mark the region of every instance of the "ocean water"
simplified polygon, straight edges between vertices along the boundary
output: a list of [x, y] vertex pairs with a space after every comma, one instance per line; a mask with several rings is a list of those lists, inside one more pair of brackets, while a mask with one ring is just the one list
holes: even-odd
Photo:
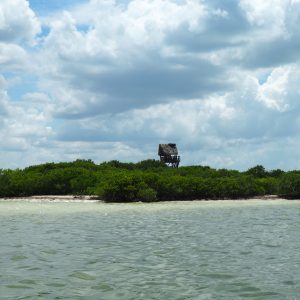
[[146, 204], [60, 203], [28, 203], [10, 202], [0, 203], [0, 299], [183, 299], [300, 299], [300, 201], [278, 201], [229, 201], [177, 202]]

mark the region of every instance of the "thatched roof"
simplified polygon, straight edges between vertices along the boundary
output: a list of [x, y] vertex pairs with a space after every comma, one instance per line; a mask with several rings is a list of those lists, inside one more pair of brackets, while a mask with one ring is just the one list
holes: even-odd
[[158, 155], [162, 156], [171, 155], [178, 155], [178, 152], [176, 144], [168, 143], [170, 144], [159, 144], [158, 153]]

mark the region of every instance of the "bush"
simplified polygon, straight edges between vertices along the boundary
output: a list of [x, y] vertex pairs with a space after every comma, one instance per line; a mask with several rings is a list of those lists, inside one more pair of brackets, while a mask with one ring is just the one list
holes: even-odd
[[245, 172], [247, 175], [251, 175], [255, 177], [262, 178], [268, 176], [268, 173], [262, 165], [258, 165], [249, 169]]
[[96, 195], [109, 202], [157, 201], [178, 200], [241, 198], [246, 198], [266, 194], [300, 195], [300, 171], [285, 172], [281, 170], [266, 171], [264, 167], [259, 165], [244, 172], [234, 170], [216, 169], [205, 166], [188, 166], [177, 169], [169, 168], [159, 161], [150, 159], [135, 163], [123, 163], [115, 160], [97, 165], [92, 160], [77, 160], [73, 162], [49, 163], [33, 166], [20, 170], [0, 170], [0, 197], [26, 196], [52, 194], [60, 195], [75, 194], [83, 194]]
[[300, 195], [300, 174], [296, 172], [289, 172], [285, 174], [280, 178], [279, 188], [279, 192], [280, 194], [291, 195], [296, 195], [294, 196]]
[[116, 177], [111, 178], [107, 181], [100, 185], [96, 191], [97, 195], [104, 200], [108, 202], [124, 202], [147, 201], [155, 201], [157, 198], [156, 191], [147, 185], [143, 180], [140, 175], [136, 174], [128, 174], [124, 173], [120, 174]]
[[157, 192], [153, 189], [149, 187], [145, 187], [147, 188], [140, 189], [137, 194], [137, 199], [138, 199], [143, 202], [150, 202], [157, 201]]
[[267, 195], [276, 194], [278, 193], [278, 179], [273, 177], [268, 177], [266, 178], [261, 178], [257, 181], [260, 187], [264, 190], [264, 194], [269, 194]]

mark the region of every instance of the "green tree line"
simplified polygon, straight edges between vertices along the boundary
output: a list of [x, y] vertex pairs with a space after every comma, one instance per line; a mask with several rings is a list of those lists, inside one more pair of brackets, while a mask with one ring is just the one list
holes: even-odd
[[262, 166], [258, 165], [244, 172], [233, 170], [211, 168], [207, 166], [184, 166], [177, 169], [173, 169], [156, 160], [146, 160], [136, 163], [123, 163], [115, 160], [99, 164], [95, 164], [92, 160], [77, 160], [73, 162], [48, 163], [15, 170], [5, 169], [0, 169], [0, 197], [23, 197], [37, 195], [94, 195], [108, 202], [159, 201], [206, 199], [230, 199], [247, 198], [264, 195], [273, 194], [283, 195], [288, 198], [295, 198], [300, 197], [300, 171], [293, 171], [285, 172], [279, 169], [268, 171]]

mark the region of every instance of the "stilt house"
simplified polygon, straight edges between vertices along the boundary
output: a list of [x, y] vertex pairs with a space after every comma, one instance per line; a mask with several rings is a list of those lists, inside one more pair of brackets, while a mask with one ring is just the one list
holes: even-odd
[[159, 144], [158, 153], [158, 154], [160, 157], [160, 161], [163, 162], [169, 166], [170, 166], [173, 168], [178, 168], [180, 161], [180, 157], [178, 154], [178, 152], [176, 144], [170, 143], [168, 144]]

